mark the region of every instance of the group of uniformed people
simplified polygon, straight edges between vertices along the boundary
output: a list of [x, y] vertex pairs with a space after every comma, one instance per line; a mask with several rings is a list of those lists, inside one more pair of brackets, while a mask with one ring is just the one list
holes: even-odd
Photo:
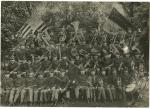
[[[5, 74], [5, 75], [2, 82], [3, 96], [1, 97], [5, 99], [4, 100], [3, 102], [10, 104], [8, 105], [21, 104], [28, 103], [32, 105], [34, 104], [48, 103], [56, 103], [58, 99], [59, 95], [59, 93], [65, 93], [63, 92], [67, 91], [67, 85], [69, 81], [68, 77], [65, 74], [65, 72], [62, 72], [59, 76], [54, 75], [54, 72], [45, 71], [45, 73], [48, 73], [47, 77], [43, 77], [43, 74], [40, 74], [36, 75], [33, 73], [28, 73], [24, 72], [20, 74], [16, 73], [18, 72], [13, 72], [10, 74]], [[70, 96], [68, 92], [66, 92], [67, 96], [66, 97], [68, 98]], [[16, 76], [15, 78], [11, 77], [12, 75]]]
[[21, 45], [20, 48], [16, 49], [13, 54], [14, 58], [10, 62], [10, 64], [6, 66], [4, 76], [2, 74], [2, 103], [12, 105], [23, 104], [28, 104], [32, 105], [50, 103], [56, 105], [59, 100], [62, 102], [76, 100], [83, 100], [89, 102], [97, 102], [101, 101], [105, 103], [108, 101], [113, 102], [117, 100], [121, 100], [125, 101], [130, 97], [125, 90], [126, 86], [141, 77], [145, 74], [144, 67], [144, 63], [142, 53], [139, 49], [139, 45], [136, 44], [136, 40], [132, 43], [128, 44], [130, 36], [125, 38], [121, 36], [113, 36], [103, 31], [99, 33], [95, 31], [87, 33], [84, 41], [79, 42], [75, 40], [66, 42], [66, 39], [60, 41], [59, 44], [55, 44], [56, 42], [49, 41], [50, 45], [48, 47], [42, 43], [39, 43], [38, 39], [32, 32], [29, 36], [29, 39], [27, 40], [25, 45]]
[[[117, 68], [113, 67], [108, 70], [108, 69], [101, 68], [89, 69], [88, 68], [84, 69], [81, 68], [76, 76], [70, 72], [70, 70], [59, 69], [47, 70], [43, 71], [45, 72], [39, 73], [28, 72], [10, 71], [12, 72], [7, 71], [2, 79], [2, 96], [3, 100], [2, 103], [5, 103], [11, 105], [16, 105], [20, 104], [21, 105], [26, 104], [30, 105], [45, 104], [51, 104], [56, 105], [58, 101], [62, 102], [66, 101], [68, 102], [74, 100], [78, 101], [79, 100], [87, 101], [88, 103], [91, 102], [103, 102], [105, 103], [106, 101], [111, 102], [118, 100], [126, 101], [128, 96], [128, 95], [125, 90], [127, 84], [131, 83], [132, 82], [131, 75], [128, 68], [126, 66], [122, 74], [117, 73]], [[72, 62], [69, 64], [73, 64], [73, 60]]]

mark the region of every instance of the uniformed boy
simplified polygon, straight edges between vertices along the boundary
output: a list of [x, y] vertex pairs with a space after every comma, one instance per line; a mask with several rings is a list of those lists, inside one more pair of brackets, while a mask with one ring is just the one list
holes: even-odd
[[[90, 92], [88, 87], [90, 83], [89, 83], [87, 78], [88, 78], [86, 74], [85, 76], [85, 70], [83, 70], [79, 73], [82, 73], [78, 76], [78, 80], [76, 81], [77, 83], [77, 85], [75, 89], [75, 94], [77, 101], [79, 98], [79, 94], [83, 95], [81, 96], [83, 100], [84, 95], [83, 97], [84, 92], [86, 92], [86, 99], [89, 100], [90, 98], [89, 94], [90, 96], [89, 92], [90, 94]], [[82, 91], [83, 93], [82, 94], [78, 92]]]
[[98, 79], [98, 100], [102, 100], [101, 99], [102, 96], [105, 103], [106, 101], [106, 94], [105, 90], [107, 78], [106, 75], [106, 71], [104, 70], [102, 70], [102, 74]]
[[22, 72], [22, 76], [24, 76], [20, 79], [22, 79], [22, 86], [24, 86], [20, 89], [23, 89], [19, 91], [21, 91], [20, 94], [20, 104], [21, 104], [25, 103], [26, 89], [27, 85], [26, 87], [26, 83], [27, 73], [26, 72]]
[[110, 76], [111, 81], [110, 85], [111, 83], [110, 87], [112, 95], [112, 101], [116, 100], [116, 94], [117, 80], [117, 71], [114, 67], [114, 69], [111, 70], [113, 70], [112, 73], [111, 78]]
[[9, 70], [10, 72], [14, 70], [18, 67], [18, 63], [15, 61], [14, 56], [10, 61], [7, 68], [8, 68], [8, 72]]
[[48, 89], [48, 101], [49, 103], [53, 103], [55, 99], [55, 94], [57, 97], [56, 92], [56, 83], [55, 85], [56, 79], [54, 75], [53, 71], [51, 71], [50, 70], [49, 75], [46, 79], [46, 86]]
[[[113, 97], [112, 93], [111, 86], [112, 85], [108, 84], [106, 86], [107, 98], [107, 100], [110, 100], [112, 103], [113, 101]], [[109, 98], [109, 99], [108, 99], [108, 98]]]
[[[11, 84], [13, 84], [12, 88], [11, 87], [10, 96], [9, 96], [9, 103], [10, 103], [10, 105], [14, 105], [14, 96], [15, 96], [16, 87], [15, 88], [14, 79], [15, 79], [17, 72], [12, 72], [10, 76], [12, 76], [13, 80]], [[13, 75], [13, 76], [12, 75]]]
[[121, 77], [118, 76], [117, 79], [117, 90], [118, 100], [123, 100], [123, 94], [122, 81]]
[[65, 95], [65, 97], [67, 100], [68, 102], [70, 98], [70, 91], [68, 89], [70, 81], [68, 77], [69, 76], [67, 76], [65, 71], [62, 71], [60, 76], [61, 82], [60, 80], [61, 84], [60, 82], [60, 88], [61, 88], [60, 92], [62, 96], [63, 99], [64, 96], [62, 95]]
[[2, 87], [4, 90], [4, 103], [6, 103], [7, 105], [7, 103], [11, 104], [11, 101], [9, 101], [10, 94], [11, 90], [14, 86], [14, 83], [12, 78], [10, 78], [10, 74], [5, 74], [5, 76], [6, 77], [2, 78]]
[[[24, 96], [26, 92], [30, 92], [27, 94], [29, 94], [29, 98], [28, 102], [31, 106], [33, 103], [33, 89], [35, 80], [34, 73], [29, 73], [29, 77], [27, 78], [26, 79], [26, 84], [27, 82], [26, 86], [26, 90], [24, 94]], [[24, 100], [24, 97], [23, 98]]]
[[25, 85], [25, 81], [23, 77], [22, 78], [21, 74], [17, 74], [17, 77], [14, 81], [15, 86], [16, 90], [16, 92], [14, 96], [14, 103], [16, 103], [19, 98], [21, 92]]
[[39, 93], [40, 97], [40, 104], [43, 104], [47, 102], [46, 89], [45, 85], [46, 87], [45, 79], [42, 74], [39, 74], [38, 77], [38, 83], [37, 81], [39, 88], [40, 95]]
[[92, 69], [90, 76], [88, 78], [90, 85], [89, 89], [90, 91], [90, 96], [89, 94], [91, 101], [94, 101], [95, 103], [96, 99], [96, 90], [97, 82], [97, 78], [95, 73], [97, 73], [93, 70]]

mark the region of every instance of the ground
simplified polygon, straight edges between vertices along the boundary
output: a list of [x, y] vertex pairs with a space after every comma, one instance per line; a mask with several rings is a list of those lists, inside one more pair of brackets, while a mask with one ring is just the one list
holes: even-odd
[[[75, 102], [63, 103], [65, 104], [59, 103], [55, 106], [58, 107], [148, 107], [149, 106], [148, 102], [149, 103], [148, 99], [144, 99], [146, 100], [141, 100], [137, 101], [134, 105], [128, 105], [128, 103], [126, 102], [122, 102], [124, 101], [120, 102], [120, 101], [111, 103], [111, 102], [104, 103], [96, 102], [92, 103], [94, 102], [91, 103], [83, 102], [84, 101], [80, 102], [82, 101]], [[52, 105], [50, 104], [44, 104], [46, 105], [43, 104], [39, 106], [44, 107], [52, 107]], [[26, 105], [17, 105], [19, 106], [23, 106], [21, 107], [26, 106], [28, 105]], [[33, 107], [40, 107], [35, 105], [34, 105]]]

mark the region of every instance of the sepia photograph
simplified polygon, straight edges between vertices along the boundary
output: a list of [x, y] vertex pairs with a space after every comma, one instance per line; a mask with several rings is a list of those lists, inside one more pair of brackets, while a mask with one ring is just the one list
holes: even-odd
[[1, 51], [0, 96], [0, 106], [7, 107], [149, 107], [149, 40], [150, 2], [116, 2], [84, 1], [5, 1], [1, 1]]

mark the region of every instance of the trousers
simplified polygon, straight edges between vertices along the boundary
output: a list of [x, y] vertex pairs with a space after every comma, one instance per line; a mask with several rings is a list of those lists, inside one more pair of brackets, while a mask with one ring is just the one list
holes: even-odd
[[27, 101], [31, 103], [33, 103], [33, 93], [34, 95], [33, 91], [34, 93], [33, 88], [28, 87], [30, 88], [25, 88], [21, 90], [21, 98], [20, 102], [23, 103], [26, 95], [28, 91], [29, 97], [29, 99]]
[[11, 105], [15, 102], [13, 102], [14, 100], [14, 96], [16, 88], [12, 88], [10, 91], [9, 102]]
[[90, 89], [86, 86], [77, 86], [75, 89], [75, 95], [77, 100], [79, 97], [79, 93], [80, 89], [87, 91], [86, 92], [86, 98], [89, 99], [90, 97]]
[[101, 95], [103, 98], [105, 102], [106, 100], [106, 95], [104, 87], [98, 87], [98, 100], [101, 100]]

